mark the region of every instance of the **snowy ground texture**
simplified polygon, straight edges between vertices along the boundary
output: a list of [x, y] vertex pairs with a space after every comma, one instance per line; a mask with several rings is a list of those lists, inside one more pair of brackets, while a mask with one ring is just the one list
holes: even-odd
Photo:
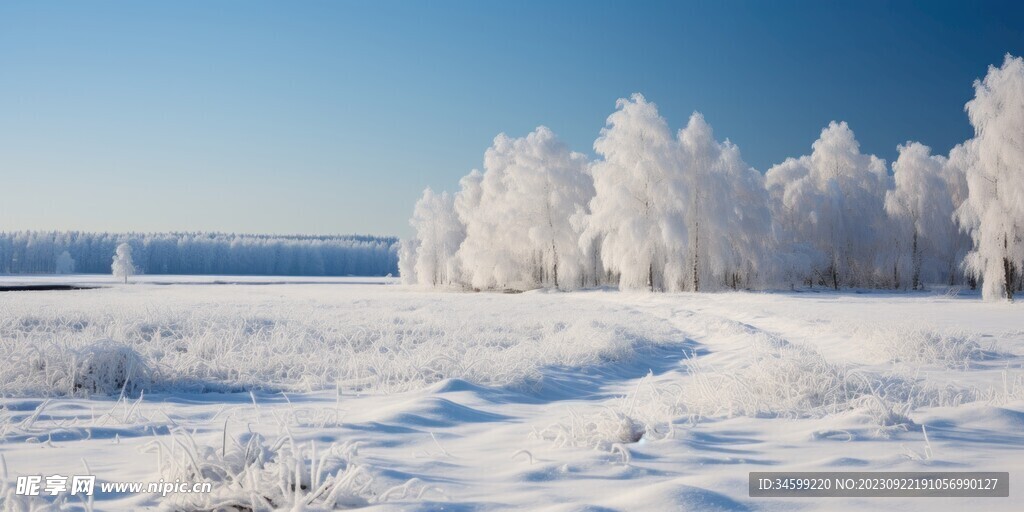
[[[148, 277], [140, 284], [116, 286], [107, 278], [62, 277], [62, 281], [107, 286], [91, 290], [0, 292], [0, 453], [4, 460], [3, 507], [120, 510], [147, 508], [170, 510], [319, 510], [350, 506], [410, 510], [977, 510], [1020, 510], [1024, 476], [1024, 312], [1022, 304], [984, 303], [971, 294], [818, 293], [633, 294], [602, 290], [567, 293], [482, 294], [422, 292], [382, 280], [198, 279]], [[1011, 472], [1011, 498], [935, 499], [752, 499], [746, 496], [749, 470], [965, 470]], [[215, 489], [211, 495], [97, 495], [92, 503], [65, 497], [29, 500], [12, 496], [17, 475], [95, 473], [101, 481], [210, 481]], [[48, 281], [0, 278], [4, 286]]]

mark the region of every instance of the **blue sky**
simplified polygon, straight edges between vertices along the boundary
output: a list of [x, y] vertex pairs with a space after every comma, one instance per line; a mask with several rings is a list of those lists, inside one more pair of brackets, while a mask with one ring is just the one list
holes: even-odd
[[618, 98], [640, 91], [657, 104], [673, 128], [680, 128], [693, 110], [702, 111], [720, 138], [736, 142], [748, 162], [762, 171], [789, 156], [804, 154], [829, 120], [848, 120], [865, 150], [892, 161], [898, 144], [917, 139], [943, 153], [972, 134], [962, 106], [973, 95], [972, 82], [1007, 53], [1024, 54], [1024, 7], [1012, 2], [663, 2], [256, 2], [239, 0], [212, 2], [0, 2], [0, 229], [205, 230], [250, 232], [407, 234], [411, 207], [424, 187], [455, 190], [458, 178], [481, 164], [483, 152], [499, 131], [520, 137], [541, 123], [550, 127], [575, 149], [592, 155], [591, 145]]

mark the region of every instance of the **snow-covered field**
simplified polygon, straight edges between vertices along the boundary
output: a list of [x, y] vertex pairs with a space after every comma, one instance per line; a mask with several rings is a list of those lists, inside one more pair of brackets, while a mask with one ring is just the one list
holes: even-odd
[[[595, 290], [570, 293], [532, 292], [519, 294], [423, 292], [380, 279], [206, 278], [141, 277], [138, 284], [118, 286], [108, 277], [0, 278], [0, 285], [73, 283], [103, 286], [92, 290], [0, 292], [0, 446], [6, 507], [36, 507], [55, 500], [14, 498], [10, 485], [18, 475], [96, 474], [100, 481], [212, 481], [211, 495], [100, 494], [92, 504], [58, 497], [56, 503], [67, 508], [208, 510], [223, 507], [324, 509], [351, 504], [407, 510], [529, 509], [534, 510], [1018, 510], [1024, 470], [1024, 309], [1021, 304], [983, 303], [977, 295], [934, 293], [772, 293], [650, 294]], [[1011, 498], [815, 499], [748, 498], [748, 471], [890, 470], [1010, 471]]]

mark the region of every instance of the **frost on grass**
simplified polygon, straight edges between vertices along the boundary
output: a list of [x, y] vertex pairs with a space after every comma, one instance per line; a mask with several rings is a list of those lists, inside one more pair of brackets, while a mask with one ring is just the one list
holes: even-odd
[[680, 393], [679, 402], [692, 422], [705, 418], [744, 416], [766, 417], [808, 418], [855, 412], [868, 416], [880, 427], [889, 427], [912, 424], [907, 414], [917, 407], [953, 405], [976, 398], [972, 391], [952, 387], [937, 389], [925, 385], [914, 379], [894, 373], [881, 373], [829, 362], [816, 351], [763, 335], [752, 347], [751, 362], [741, 368], [718, 371], [691, 358], [688, 364], [692, 380]]
[[212, 488], [210, 493], [172, 494], [162, 506], [167, 510], [186, 511], [221, 511], [328, 510], [366, 506], [374, 498], [372, 490], [373, 476], [365, 467], [355, 462], [358, 446], [348, 443], [335, 443], [320, 448], [314, 443], [298, 444], [289, 436], [284, 436], [272, 443], [257, 433], [249, 433], [238, 440], [225, 434], [223, 445], [215, 447], [199, 443], [187, 432], [176, 430], [167, 442], [155, 441], [149, 445], [149, 450], [157, 452], [161, 478], [166, 482], [210, 483]]
[[299, 443], [291, 435], [284, 435], [272, 442], [258, 433], [248, 433], [236, 439], [225, 432], [220, 446], [212, 446], [199, 442], [184, 429], [175, 429], [168, 440], [151, 441], [146, 450], [157, 454], [160, 475], [164, 482], [186, 482], [192, 484], [210, 484], [212, 491], [208, 493], [186, 493], [169, 495], [161, 505], [163, 509], [186, 512], [207, 511], [322, 511], [364, 507], [396, 500], [421, 499], [429, 493], [432, 497], [445, 496], [443, 490], [426, 484], [415, 477], [397, 486], [380, 487], [381, 482], [375, 479], [372, 468], [359, 461], [358, 443], [341, 442], [319, 445], [315, 442]]
[[986, 353], [972, 335], [964, 333], [948, 332], [922, 328], [894, 328], [892, 329], [876, 329], [865, 337], [869, 344], [880, 352], [888, 361], [914, 364], [937, 365], [949, 368], [968, 368], [973, 362], [985, 359]]
[[0, 388], [5, 396], [57, 396], [180, 391], [195, 392], [255, 389], [296, 392], [341, 388], [395, 392], [419, 388], [452, 377], [483, 385], [529, 388], [543, 379], [545, 367], [584, 367], [629, 359], [646, 346], [676, 342], [684, 337], [664, 321], [637, 322], [612, 307], [588, 304], [577, 308], [544, 308], [544, 302], [556, 302], [557, 298], [535, 295], [516, 301], [477, 296], [454, 296], [450, 302], [404, 296], [384, 303], [351, 299], [311, 308], [300, 301], [276, 302], [235, 294], [222, 303], [204, 297], [161, 301], [158, 307], [133, 301], [133, 296], [109, 294], [90, 301], [73, 297], [57, 308], [37, 308], [30, 303], [14, 302], [0, 305]]
[[43, 395], [123, 395], [135, 396], [153, 386], [155, 375], [147, 360], [130, 346], [109, 340], [99, 340], [76, 346], [60, 343], [47, 343], [39, 345], [29, 345], [5, 354], [4, 371], [0, 373], [4, 391], [14, 394], [20, 390], [29, 393], [46, 390]]
[[151, 371], [143, 357], [130, 347], [108, 340], [102, 340], [75, 351], [72, 368], [72, 389], [86, 393], [111, 394], [122, 393], [134, 395], [151, 385]]
[[624, 446], [644, 440], [651, 441], [664, 439], [673, 436], [673, 422], [679, 414], [676, 385], [656, 382], [651, 374], [639, 381], [636, 388], [627, 395], [611, 400], [604, 404], [581, 411], [572, 410], [564, 420], [533, 431], [532, 437], [548, 440], [561, 447], [582, 447], [622, 454], [624, 461], [628, 462], [628, 449]]

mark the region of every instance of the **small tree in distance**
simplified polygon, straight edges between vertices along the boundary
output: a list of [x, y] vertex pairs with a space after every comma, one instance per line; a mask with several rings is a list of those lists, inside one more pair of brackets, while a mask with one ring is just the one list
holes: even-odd
[[72, 274], [75, 270], [75, 261], [70, 255], [69, 251], [65, 250], [56, 258], [56, 268], [55, 270], [57, 274]]
[[123, 278], [124, 283], [128, 283], [128, 278], [135, 274], [135, 268], [132, 261], [131, 246], [127, 243], [121, 243], [117, 248], [113, 258], [112, 269], [114, 277], [119, 278]]

